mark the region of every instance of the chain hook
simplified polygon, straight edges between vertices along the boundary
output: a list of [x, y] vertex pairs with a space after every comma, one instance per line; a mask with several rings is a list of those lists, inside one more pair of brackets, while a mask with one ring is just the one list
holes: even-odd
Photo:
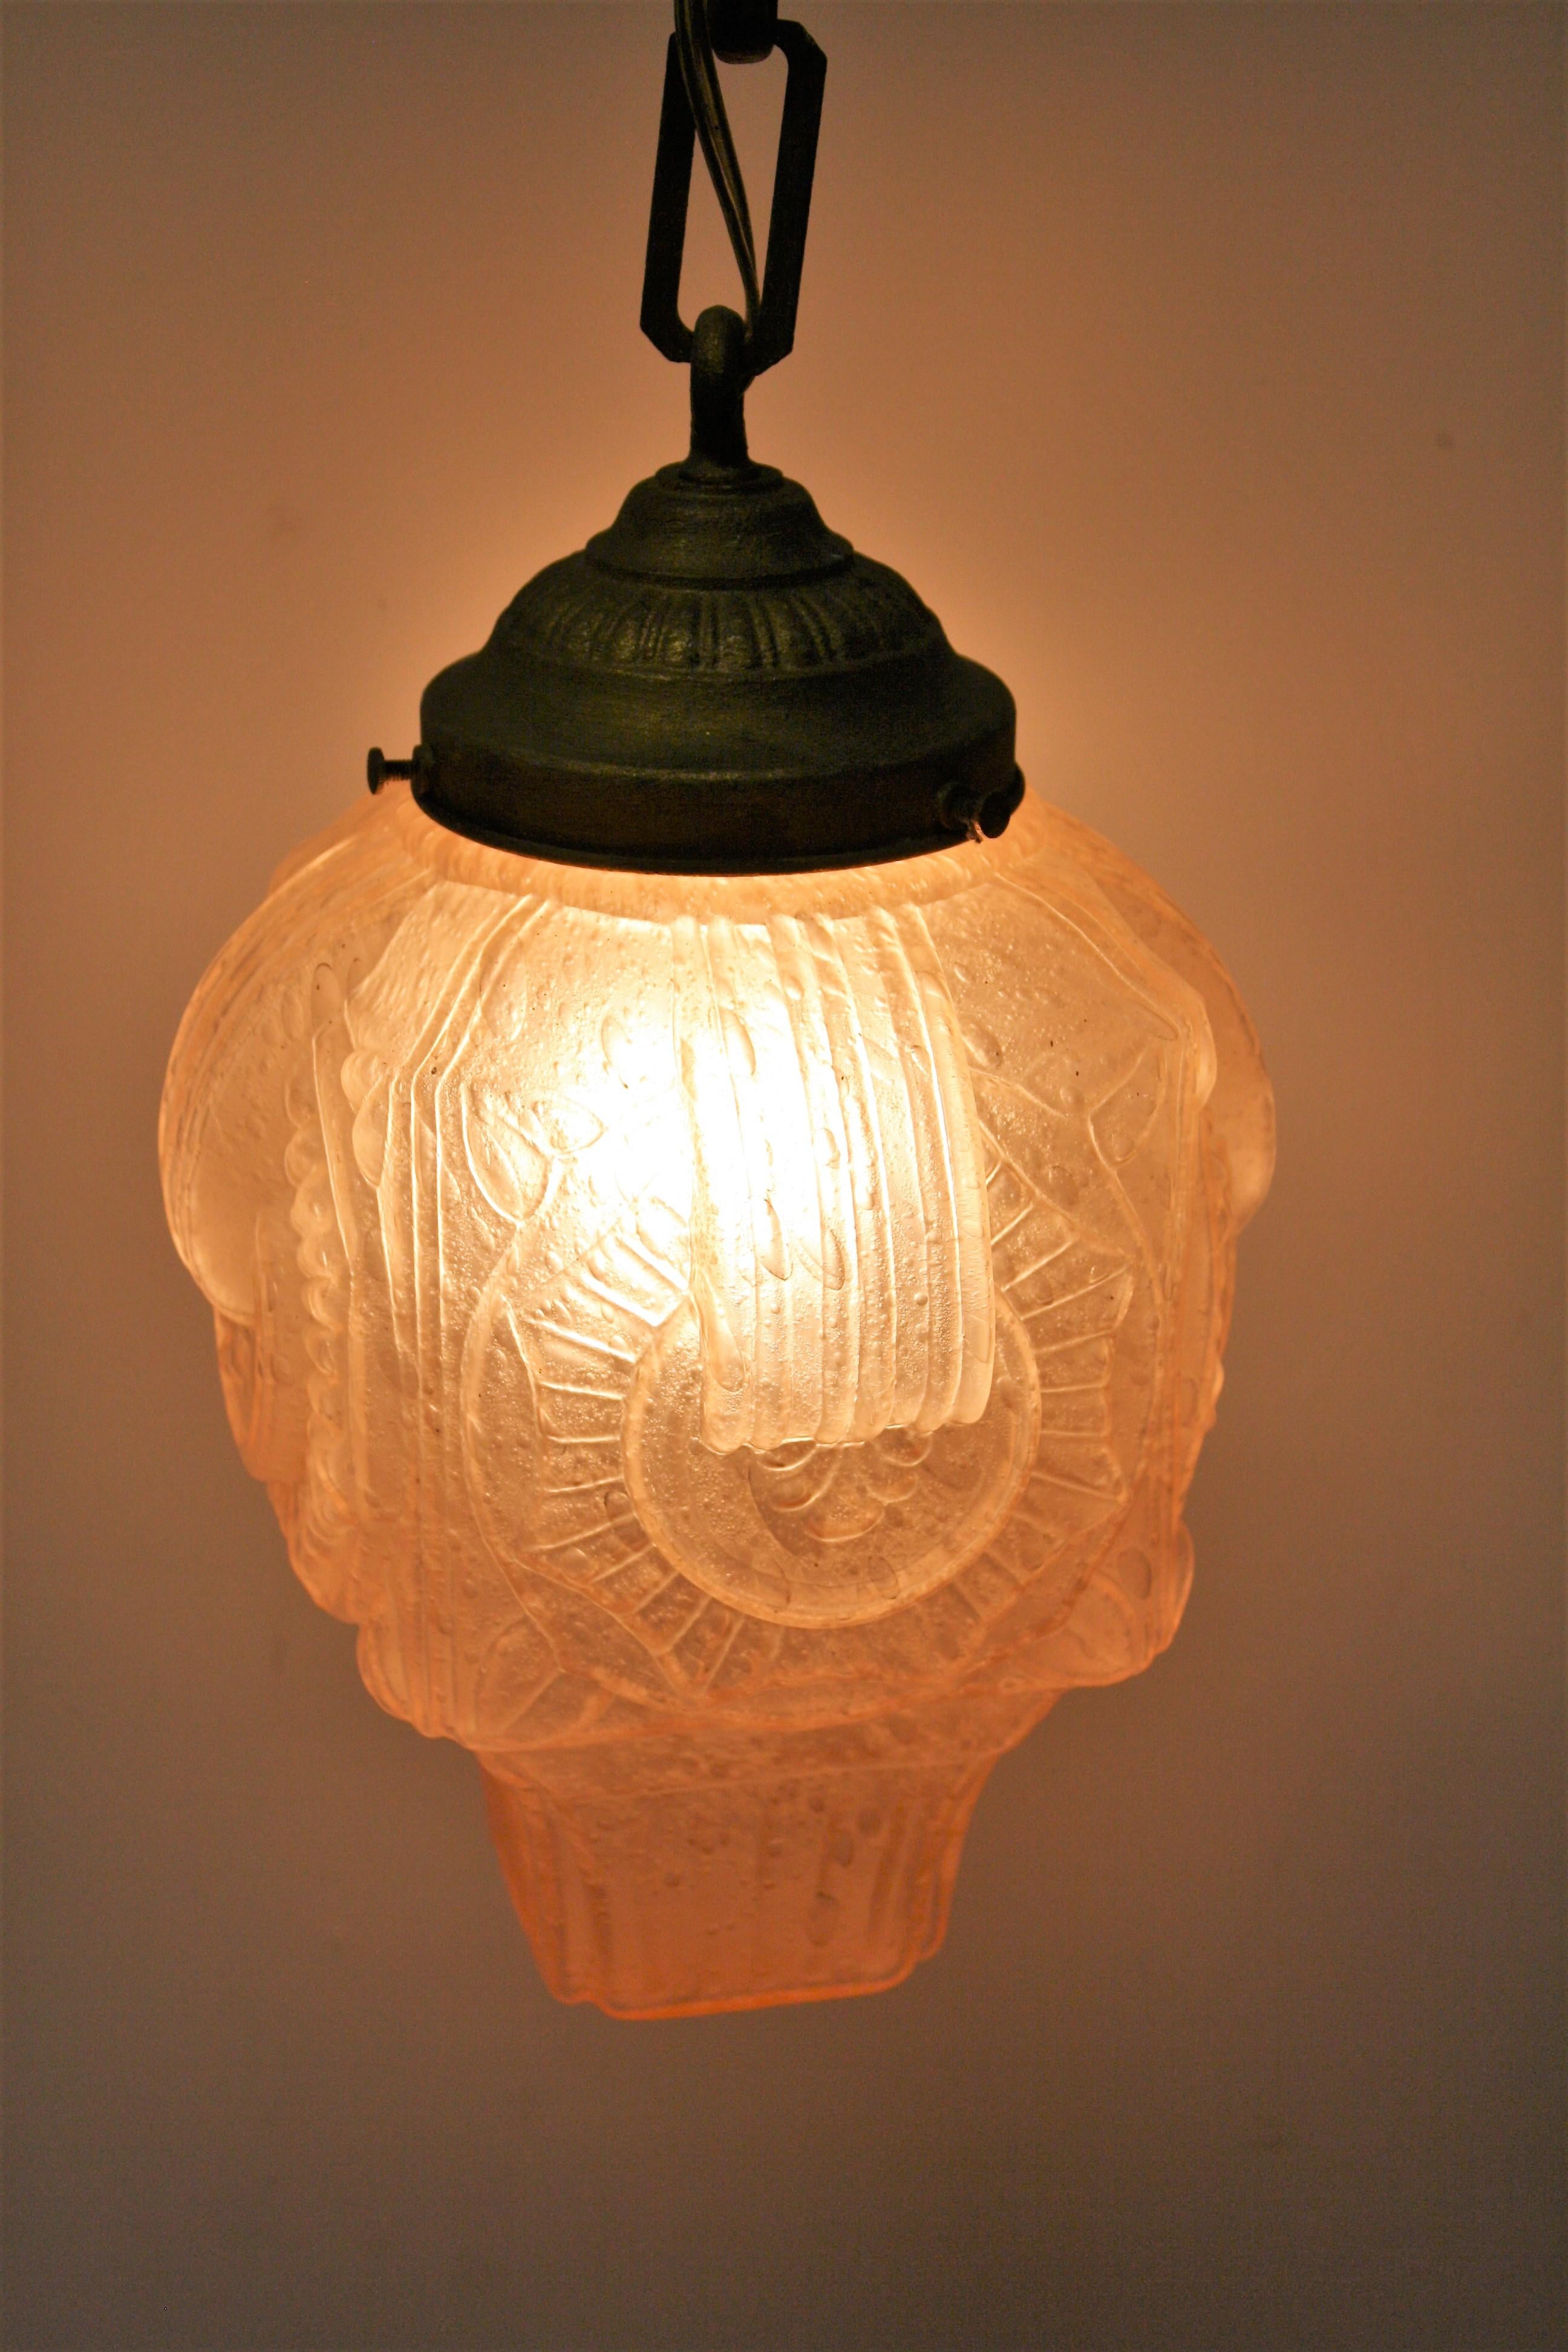
[[[675, 24], [668, 47], [641, 310], [641, 329], [673, 362], [693, 362], [693, 457], [726, 466], [744, 462], [744, 434], [737, 405], [746, 385], [793, 349], [826, 66], [823, 51], [801, 26], [777, 16], [777, 0], [674, 0]], [[679, 294], [693, 155], [700, 142], [741, 277], [745, 310], [739, 350], [730, 333], [723, 334], [724, 380], [737, 388], [719, 404], [698, 380], [713, 376], [716, 328], [704, 336], [705, 353], [679, 314]], [[784, 54], [787, 69], [764, 271], [759, 275], [749, 204], [719, 80], [716, 61], [755, 64], [777, 48]], [[717, 439], [705, 430], [705, 418], [725, 419]]]
[[[730, 241], [742, 287], [748, 341], [755, 340], [762, 299], [750, 206], [719, 78], [709, 0], [674, 0], [675, 31], [673, 37], [688, 106]], [[771, 53], [777, 21], [774, 5], [763, 58]]]

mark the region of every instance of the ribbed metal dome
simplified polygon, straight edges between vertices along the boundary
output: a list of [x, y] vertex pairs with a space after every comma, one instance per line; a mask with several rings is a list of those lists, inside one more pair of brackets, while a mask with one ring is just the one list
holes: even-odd
[[952, 651], [937, 620], [903, 579], [826, 528], [808, 492], [770, 467], [692, 458], [636, 486], [611, 528], [532, 580], [504, 611], [484, 649], [440, 672], [424, 694], [413, 788], [426, 812], [457, 830], [498, 845], [567, 862], [671, 872], [790, 870], [876, 862], [952, 845], [976, 828], [999, 833], [1022, 793], [1014, 761], [1015, 704], [999, 678]]

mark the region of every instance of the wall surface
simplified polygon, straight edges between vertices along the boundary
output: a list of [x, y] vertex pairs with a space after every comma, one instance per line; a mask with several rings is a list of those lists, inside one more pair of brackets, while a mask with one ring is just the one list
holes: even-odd
[[1230, 961], [1263, 1034], [1279, 1091], [1282, 1159], [1273, 1198], [1245, 1241], [1230, 1369], [1192, 1508], [1198, 1573], [1184, 1629], [1138, 1681], [1071, 1699], [1006, 1761], [984, 1798], [944, 1952], [892, 1994], [763, 2015], [637, 2027], [552, 2005], [510, 1912], [485, 1834], [476, 1771], [381, 1715], [355, 1679], [348, 1630], [316, 1613], [224, 1427], [206, 1311], [168, 1245], [155, 1185], [153, 1124], [163, 1058], [189, 990], [272, 866], [357, 790], [364, 746], [405, 746], [438, 665], [479, 642], [515, 585], [607, 519], [626, 484], [679, 452], [683, 388], [635, 331], [665, 20], [658, 8], [594, 6], [17, 6], [7, 13], [10, 2343], [29, 2347], [1096, 2347], [1096, 2352], [1541, 2352], [1561, 2341], [1562, 12], [1549, 6], [834, 6], [799, 0], [831, 52], [827, 117], [796, 358], [753, 401], [753, 446], [805, 478], [829, 520], [903, 571], [1015, 686], [1033, 781], [1146, 863]]

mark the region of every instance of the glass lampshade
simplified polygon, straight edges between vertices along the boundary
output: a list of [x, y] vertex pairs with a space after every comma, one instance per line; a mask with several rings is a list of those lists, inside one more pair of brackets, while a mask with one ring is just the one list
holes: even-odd
[[546, 863], [459, 838], [394, 786], [299, 852], [199, 985], [173, 1051], [160, 1133], [167, 1214], [182, 1257], [213, 1306], [229, 1420], [247, 1467], [267, 1484], [299, 1575], [321, 1606], [358, 1624], [362, 1674], [384, 1707], [478, 1754], [506, 1878], [552, 1990], [631, 2016], [745, 2006], [889, 1986], [939, 1944], [967, 1819], [990, 1768], [1068, 1688], [1134, 1674], [1172, 1638], [1191, 1576], [1182, 1506], [1219, 1388], [1237, 1233], [1266, 1192], [1272, 1163], [1272, 1104], [1252, 1030], [1218, 959], [1165, 898], [1108, 843], [1029, 796], [1001, 838], [850, 870], [759, 877], [647, 876]]

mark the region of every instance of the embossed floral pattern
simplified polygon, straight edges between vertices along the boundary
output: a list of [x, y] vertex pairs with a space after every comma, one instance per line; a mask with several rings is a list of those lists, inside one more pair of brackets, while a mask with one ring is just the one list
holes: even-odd
[[481, 1756], [501, 1858], [552, 1984], [630, 2014], [797, 1997], [890, 1982], [939, 1939], [963, 1822], [989, 1764], [1069, 1686], [1136, 1672], [1174, 1632], [1191, 1570], [1181, 1505], [1217, 1393], [1237, 1229], [1267, 1188], [1273, 1142], [1267, 1086], [1247, 1020], [1214, 956], [1145, 879], [1093, 835], [1029, 802], [1002, 840], [860, 873], [725, 882], [597, 875], [508, 857], [447, 835], [397, 792], [364, 807], [294, 860], [197, 990], [172, 1059], [161, 1139], [171, 1228], [216, 1311], [225, 1395], [246, 1463], [268, 1486], [298, 1571], [321, 1604], [359, 1623], [362, 1671], [383, 1706]]

